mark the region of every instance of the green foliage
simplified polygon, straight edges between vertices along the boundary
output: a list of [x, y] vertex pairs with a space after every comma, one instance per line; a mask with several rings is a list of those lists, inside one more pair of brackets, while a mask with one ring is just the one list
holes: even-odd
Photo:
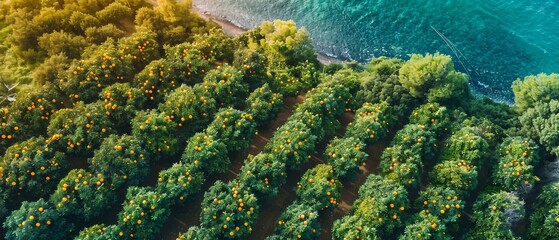
[[493, 177], [493, 183], [501, 189], [505, 191], [518, 191], [525, 192], [530, 189], [532, 184], [534, 184], [537, 178], [534, 174], [534, 168], [539, 161], [538, 151], [538, 147], [532, 140], [518, 137], [513, 138], [507, 138], [500, 146], [498, 151], [499, 157], [499, 161], [497, 166], [494, 170]]
[[317, 205], [318, 209], [322, 209], [333, 208], [337, 206], [338, 200], [341, 196], [341, 182], [337, 180], [333, 172], [332, 166], [324, 164], [320, 164], [313, 168], [308, 170], [302, 177], [295, 190], [297, 197], [302, 204], [309, 206], [313, 206]]
[[437, 186], [441, 186], [452, 187], [452, 189], [456, 191], [456, 194], [462, 198], [469, 196], [471, 192], [475, 190], [478, 183], [477, 179], [478, 175], [477, 166], [469, 163], [464, 160], [460, 160], [458, 158], [454, 160], [446, 160], [441, 163], [436, 165], [430, 175], [430, 184]]
[[125, 32], [121, 30], [113, 24], [107, 24], [102, 26], [96, 27], [90, 27], [85, 30], [85, 35], [87, 42], [89, 42], [95, 44], [101, 44], [110, 39], [115, 40], [123, 37], [127, 35], [126, 34]]
[[342, 138], [334, 138], [329, 144], [324, 154], [325, 162], [332, 166], [333, 173], [337, 178], [345, 179], [343, 178], [354, 179], [360, 172], [359, 167], [365, 163], [369, 155], [364, 150], [365, 144], [353, 137], [346, 137]]
[[257, 199], [253, 194], [249, 192], [247, 188], [242, 186], [236, 186], [232, 183], [226, 184], [218, 180], [205, 194], [202, 204], [201, 223], [201, 227], [209, 230], [214, 239], [234, 239], [238, 236], [245, 236], [251, 232], [258, 215], [259, 209]]
[[297, 201], [290, 205], [289, 205], [279, 218], [274, 233], [275, 234], [268, 239], [274, 239], [274, 237], [278, 239], [317, 239], [320, 233], [319, 215], [316, 209], [312, 205], [308, 205], [308, 203]]
[[227, 151], [230, 152], [242, 150], [248, 148], [252, 141], [252, 137], [255, 135], [256, 129], [256, 124], [254, 121], [253, 116], [242, 111], [231, 108], [222, 108], [216, 114], [212, 123], [208, 125], [206, 130], [207, 134], [226, 143]]
[[263, 38], [259, 43], [270, 61], [270, 64], [282, 63], [284, 62], [292, 66], [296, 65], [297, 63], [307, 61], [312, 62], [316, 61], [316, 53], [308, 33], [305, 28], [298, 29], [294, 21], [286, 21], [276, 20], [273, 22], [264, 21], [258, 30]]
[[474, 204], [472, 219], [474, 223], [474, 227], [470, 233], [470, 239], [520, 239], [511, 230], [513, 224], [524, 217], [524, 202], [520, 200], [513, 194], [501, 191], [496, 193], [484, 194], [479, 197]]
[[450, 185], [441, 187], [436, 186], [429, 186], [424, 190], [420, 191], [417, 203], [425, 214], [431, 214], [440, 220], [440, 224], [456, 223], [460, 217], [461, 219], [461, 214], [465, 208], [465, 202], [459, 197], [458, 192], [453, 189], [454, 186]]
[[372, 105], [367, 103], [357, 110], [357, 111], [353, 122], [349, 123], [345, 135], [353, 137], [367, 144], [371, 144], [386, 136], [388, 129], [388, 123], [386, 119], [391, 117], [386, 117], [386, 107], [378, 105]]
[[287, 176], [286, 171], [286, 163], [278, 160], [274, 155], [267, 153], [262, 153], [255, 156], [249, 155], [242, 168], [241, 168], [239, 176], [237, 178], [240, 184], [243, 184], [251, 189], [250, 191], [256, 195], [260, 199], [268, 198], [276, 196], [281, 185], [283, 185], [286, 181]]
[[531, 239], [553, 239], [557, 235], [555, 234], [559, 228], [559, 224], [557, 212], [557, 206], [559, 206], [559, 183], [551, 183], [551, 184], [544, 186], [542, 193], [538, 197], [534, 205], [535, 206], [535, 210], [530, 219], [530, 227], [528, 232]]
[[42, 199], [37, 200], [39, 201], [31, 202], [23, 202], [21, 208], [12, 212], [12, 213], [6, 220], [3, 225], [6, 230], [6, 239], [49, 239], [58, 240], [67, 239], [66, 234], [69, 228], [72, 228], [72, 224], [65, 221], [57, 210], [53, 209], [50, 204]]
[[129, 81], [133, 73], [133, 65], [129, 58], [123, 58], [114, 41], [108, 41], [97, 47], [92, 47], [82, 54], [83, 58], [80, 60], [74, 60], [67, 72], [65, 77], [59, 80], [59, 84], [61, 89], [68, 94], [71, 99], [76, 102], [81, 100], [89, 103], [97, 100], [99, 94], [103, 88], [117, 82], [124, 82]]
[[60, 98], [60, 94], [52, 84], [47, 84], [39, 89], [29, 89], [20, 91], [16, 95], [16, 100], [7, 108], [0, 109], [0, 146], [1, 152], [13, 144], [24, 140], [30, 137], [45, 134], [49, 119], [51, 118], [54, 112], [63, 107], [63, 103]]
[[366, 67], [366, 70], [360, 74], [361, 87], [356, 97], [359, 101], [373, 103], [375, 104], [385, 102], [394, 109], [394, 116], [390, 116], [390, 122], [394, 122], [404, 117], [408, 116], [412, 109], [419, 105], [418, 101], [410, 94], [408, 89], [401, 84], [398, 78], [398, 71], [403, 63], [401, 59], [381, 57], [373, 59]]
[[522, 125], [522, 129], [526, 135], [534, 139], [539, 139], [539, 143], [548, 151], [556, 155], [559, 155], [559, 129], [557, 124], [559, 117], [559, 100], [554, 99], [547, 102], [537, 102], [534, 107], [524, 111], [522, 115], [519, 118]]
[[82, 221], [89, 220], [99, 216], [105, 210], [117, 201], [113, 191], [113, 184], [107, 180], [101, 173], [93, 174], [82, 169], [74, 169], [69, 172], [67, 176], [62, 179], [58, 184], [56, 191], [51, 196], [49, 202], [53, 204], [54, 208], [64, 216], [71, 216]]
[[131, 19], [134, 17], [134, 13], [132, 9], [128, 7], [117, 1], [108, 5], [104, 8], [101, 10], [96, 12], [95, 14], [98, 19], [104, 23], [108, 24], [109, 23], [118, 23], [126, 19]]
[[48, 82], [53, 82], [51, 83], [57, 82], [59, 74], [61, 74], [65, 71], [67, 66], [70, 62], [67, 56], [63, 53], [59, 53], [61, 54], [53, 55], [48, 58], [42, 63], [37, 66], [33, 72], [33, 80], [37, 85], [42, 86]]
[[204, 172], [210, 174], [221, 173], [226, 171], [230, 161], [228, 154], [227, 144], [232, 144], [232, 140], [218, 138], [204, 132], [196, 134], [189, 139], [187, 146], [182, 155], [181, 160], [184, 163], [192, 164], [196, 166]]
[[44, 137], [34, 137], [19, 143], [13, 145], [7, 149], [0, 163], [0, 185], [6, 193], [15, 194], [24, 194], [35, 197], [42, 196], [49, 193], [53, 190], [57, 183], [66, 173], [70, 169], [64, 153], [54, 151], [46, 146]]
[[420, 179], [420, 175], [423, 168], [423, 164], [428, 161], [434, 161], [433, 156], [434, 158], [435, 137], [433, 132], [426, 131], [421, 126], [414, 124], [407, 124], [402, 130], [398, 131], [389, 148], [386, 148], [381, 157], [381, 161], [379, 169], [383, 172], [386, 177], [397, 181], [404, 185], [414, 188], [418, 186]]
[[540, 102], [549, 102], [554, 99], [556, 100], [559, 99], [559, 74], [539, 74], [535, 76], [526, 76], [523, 81], [519, 79], [513, 82], [512, 88], [515, 96], [515, 105], [519, 113], [523, 113], [530, 108], [534, 108]]
[[182, 85], [178, 88], [173, 90], [165, 96], [165, 101], [159, 105], [158, 110], [163, 114], [167, 116], [176, 123], [181, 133], [181, 137], [187, 137], [205, 128], [210, 123], [211, 119], [216, 112], [217, 108], [215, 99], [207, 96], [201, 91], [198, 89], [193, 89], [190, 87]]
[[88, 160], [90, 167], [90, 171], [95, 174], [100, 173], [117, 188], [125, 183], [128, 185], [137, 185], [146, 177], [149, 169], [149, 154], [143, 149], [142, 142], [137, 138], [127, 135], [117, 136], [119, 135], [111, 135], [104, 139], [99, 149], [95, 151], [94, 157]]
[[120, 236], [117, 232], [118, 228], [114, 225], [106, 226], [103, 224], [96, 224], [96, 225], [86, 228], [81, 231], [77, 237], [77, 239], [86, 240], [107, 239], [116, 239]]
[[242, 71], [244, 76], [244, 81], [249, 84], [249, 87], [252, 91], [270, 80], [268, 74], [268, 68], [267, 70], [268, 61], [265, 55], [261, 52], [250, 49], [239, 48], [235, 51], [234, 55], [233, 66]]
[[48, 127], [47, 132], [55, 149], [61, 151], [65, 151], [70, 154], [77, 155], [85, 157], [93, 155], [93, 150], [99, 147], [103, 139], [111, 134], [116, 133], [114, 126], [109, 117], [110, 113], [105, 110], [103, 103], [102, 101], [92, 104], [84, 104], [80, 102], [72, 109], [64, 109], [60, 110], [53, 115]]
[[74, 35], [70, 33], [62, 31], [55, 31], [51, 33], [46, 33], [38, 38], [38, 44], [40, 48], [47, 52], [49, 56], [55, 56], [60, 54], [64, 54], [70, 58], [75, 59], [79, 57], [87, 45], [86, 39], [81, 36]]
[[453, 238], [450, 236], [446, 235], [446, 227], [435, 215], [427, 213], [424, 211], [422, 211], [417, 219], [411, 224], [407, 225], [404, 231], [404, 234], [399, 237], [400, 240], [424, 240], [437, 239], [446, 240]]
[[[203, 173], [199, 171], [199, 168], [193, 164], [183, 163], [175, 163], [173, 166], [160, 172], [158, 182], [154, 191], [168, 199], [179, 201], [184, 201], [186, 197], [199, 192], [200, 188], [204, 181]], [[166, 207], [169, 212], [171, 207]]]
[[410, 116], [410, 124], [417, 124], [424, 128], [428, 131], [432, 131], [439, 137], [444, 136], [449, 130], [451, 127], [450, 111], [446, 107], [442, 106], [437, 103], [428, 103], [421, 106], [414, 110]]
[[403, 221], [407, 218], [405, 210], [409, 207], [407, 192], [404, 186], [395, 181], [375, 175], [370, 175], [364, 184], [360, 187], [358, 197], [354, 203], [352, 208], [350, 214], [334, 222], [334, 226], [332, 231], [334, 239], [344, 239], [358, 237], [369, 237], [366, 239], [387, 238], [392, 235], [395, 230], [403, 227]]
[[126, 236], [131, 238], [146, 239], [152, 238], [163, 226], [170, 214], [169, 207], [169, 201], [168, 196], [164, 193], [159, 193], [148, 188], [134, 187], [129, 187], [126, 196], [126, 200], [122, 210], [118, 216], [118, 222], [119, 236]]
[[234, 106], [239, 103], [241, 99], [245, 98], [248, 94], [249, 87], [247, 83], [244, 82], [242, 72], [231, 66], [226, 66], [222, 67], [218, 66], [217, 69], [209, 71], [206, 75], [203, 83], [201, 87], [212, 97], [216, 99], [218, 106], [222, 107], [227, 106]]
[[476, 166], [483, 166], [488, 155], [489, 149], [489, 145], [484, 135], [480, 136], [481, 132], [474, 127], [463, 127], [463, 128], [453, 133], [451, 137], [446, 140], [446, 144], [443, 150], [442, 155], [443, 160], [450, 161], [460, 160], [460, 162], [464, 161], [460, 168], [466, 168], [463, 170]]
[[146, 65], [152, 61], [160, 58], [160, 46], [156, 39], [157, 38], [156, 34], [146, 29], [139, 28], [130, 36], [119, 39], [118, 44], [119, 50], [121, 55], [125, 58], [130, 58], [135, 68], [136, 72], [138, 72], [143, 69]]
[[194, 38], [193, 45], [198, 48], [209, 62], [233, 62], [234, 47], [234, 43], [232, 39], [228, 36], [220, 29], [213, 28], [215, 29], [211, 29], [206, 33], [195, 35]]
[[430, 102], [446, 102], [455, 104], [468, 98], [472, 98], [469, 92], [468, 80], [466, 75], [455, 71], [454, 66], [449, 56], [443, 55], [437, 53], [433, 55], [428, 54], [424, 56], [414, 54], [407, 62], [402, 65], [399, 71], [399, 79], [403, 86], [409, 91], [412, 96], [420, 98], [426, 98]]
[[281, 110], [283, 106], [283, 97], [281, 94], [275, 93], [271, 90], [268, 84], [264, 84], [263, 86], [254, 90], [245, 101], [247, 108], [247, 113], [253, 116], [255, 121], [257, 125], [262, 126], [270, 120], [275, 119], [278, 114]]
[[277, 130], [269, 143], [265, 147], [264, 152], [273, 154], [278, 160], [284, 163], [290, 169], [296, 169], [307, 161], [314, 152], [315, 144], [317, 138], [305, 124], [295, 121], [289, 121], [289, 120]]
[[158, 155], [166, 157], [175, 155], [178, 150], [177, 139], [175, 135], [177, 128], [177, 124], [168, 117], [158, 113], [152, 110], [153, 111], [144, 111], [138, 112], [136, 116], [132, 121], [132, 136], [143, 142], [145, 146], [144, 148], [150, 153], [157, 156]]
[[120, 132], [129, 132], [131, 121], [135, 116], [137, 112], [143, 109], [147, 100], [139, 89], [130, 87], [130, 83], [117, 83], [103, 89], [99, 96], [102, 101], [103, 99], [103, 107], [109, 114], [109, 119], [115, 126], [115, 128], [120, 130]]

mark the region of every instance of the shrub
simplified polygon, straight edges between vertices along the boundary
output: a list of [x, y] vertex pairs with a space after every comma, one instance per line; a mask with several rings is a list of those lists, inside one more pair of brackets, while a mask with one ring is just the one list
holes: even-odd
[[132, 120], [132, 135], [144, 143], [145, 147], [144, 147], [147, 151], [155, 156], [162, 156], [166, 157], [175, 155], [178, 151], [177, 140], [175, 135], [177, 128], [177, 124], [173, 122], [170, 118], [158, 113], [155, 111], [142, 111], [137, 113], [136, 117]]
[[226, 184], [218, 180], [205, 194], [202, 204], [201, 223], [201, 228], [209, 229], [211, 231], [213, 238], [224, 239], [237, 238], [237, 236], [245, 236], [252, 231], [252, 227], [257, 219], [259, 208], [257, 200], [253, 194], [249, 192], [247, 188], [242, 186], [236, 186], [232, 183]]
[[6, 220], [3, 225], [6, 230], [6, 239], [48, 239], [59, 240], [67, 239], [67, 231], [74, 226], [70, 223], [66, 222], [59, 212], [52, 207], [49, 202], [39, 199], [38, 201], [32, 202], [23, 202], [21, 208], [12, 212], [12, 213]]
[[276, 196], [280, 186], [286, 182], [287, 175], [286, 174], [286, 166], [285, 162], [279, 161], [273, 154], [265, 153], [261, 153], [255, 156], [249, 155], [245, 163], [241, 169], [238, 178], [239, 184], [242, 184], [251, 189], [250, 191], [256, 195], [260, 199], [268, 198]]
[[127, 135], [118, 136], [116, 135], [111, 135], [103, 141], [99, 149], [95, 151], [94, 157], [88, 160], [90, 167], [90, 171], [95, 174], [100, 173], [104, 176], [117, 188], [126, 183], [128, 185], [137, 185], [147, 176], [149, 169], [149, 153], [143, 149], [142, 142], [134, 137]]
[[247, 113], [253, 116], [257, 125], [262, 126], [271, 119], [275, 119], [278, 114], [281, 110], [283, 106], [283, 95], [272, 92], [268, 84], [264, 84], [263, 86], [254, 90], [245, 101], [247, 108]]
[[225, 172], [230, 162], [226, 142], [230, 143], [230, 141], [226, 139], [222, 140], [204, 132], [193, 135], [188, 142], [187, 146], [182, 155], [181, 160], [184, 163], [195, 165], [197, 168], [208, 174], [212, 174]]
[[322, 209], [333, 208], [337, 206], [338, 200], [341, 196], [341, 190], [342, 186], [340, 181], [336, 179], [331, 165], [321, 164], [313, 168], [308, 170], [297, 184], [297, 188], [295, 190], [297, 197], [301, 203], [310, 206], [318, 205], [317, 208]]
[[354, 137], [345, 137], [343, 138], [334, 138], [329, 144], [325, 152], [324, 158], [327, 163], [332, 166], [333, 171], [336, 178], [346, 178], [353, 179], [360, 173], [359, 166], [364, 165], [369, 155], [364, 150], [366, 145]]
[[[278, 239], [317, 239], [320, 233], [319, 215], [317, 211], [313, 206], [306, 203], [297, 201], [287, 207], [287, 208], [279, 218], [275, 229], [274, 234]], [[274, 236], [271, 237], [273, 240]]]
[[484, 194], [479, 197], [474, 204], [472, 219], [475, 224], [470, 233], [472, 238], [481, 239], [521, 239], [512, 232], [512, 225], [521, 220], [524, 216], [524, 202], [520, 200], [513, 194], [502, 191], [494, 193]]
[[56, 191], [52, 194], [49, 201], [53, 204], [57, 211], [64, 216], [72, 216], [83, 221], [88, 221], [100, 215], [105, 210], [114, 204], [116, 200], [116, 196], [114, 196], [114, 187], [112, 183], [107, 180], [101, 173], [92, 174], [82, 169], [74, 169], [69, 172], [67, 176], [62, 179], [58, 184]]
[[245, 149], [249, 146], [256, 131], [256, 124], [254, 121], [253, 116], [242, 111], [231, 108], [223, 108], [216, 114], [212, 123], [207, 128], [207, 134], [212, 136], [216, 139], [219, 139], [226, 143], [227, 150], [230, 152]]
[[0, 184], [7, 193], [12, 193], [23, 194], [34, 197], [47, 195], [53, 190], [57, 183], [66, 173], [70, 169], [64, 153], [54, 151], [46, 146], [44, 138], [40, 137], [37, 138], [33, 137], [23, 142], [13, 145], [7, 149], [0, 164]]

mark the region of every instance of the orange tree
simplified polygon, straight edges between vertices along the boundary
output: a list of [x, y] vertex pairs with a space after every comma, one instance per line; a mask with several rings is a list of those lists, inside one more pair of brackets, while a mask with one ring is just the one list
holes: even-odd
[[6, 229], [6, 239], [48, 239], [59, 240], [66, 239], [65, 233], [67, 229], [72, 227], [71, 223], [65, 221], [57, 210], [53, 209], [50, 203], [41, 198], [37, 201], [33, 202], [23, 202], [21, 208], [12, 212], [12, 213], [3, 224]]
[[297, 168], [307, 161], [314, 152], [315, 144], [317, 140], [317, 136], [312, 133], [310, 128], [298, 121], [288, 121], [275, 132], [273, 137], [265, 147], [264, 152], [273, 154], [278, 161], [282, 161], [290, 169], [295, 169]]
[[236, 151], [247, 148], [250, 144], [256, 130], [256, 124], [252, 115], [246, 113], [246, 112], [230, 108], [222, 108], [215, 116], [214, 120], [206, 129], [207, 134], [212, 136], [216, 139], [220, 139], [227, 143], [226, 145], [228, 152]]
[[453, 133], [450, 138], [447, 139], [442, 154], [443, 160], [461, 160], [467, 165], [482, 167], [484, 166], [485, 162], [484, 160], [488, 157], [489, 145], [492, 139], [484, 135], [484, 130], [477, 127], [464, 127]]
[[499, 158], [498, 165], [494, 168], [493, 179], [493, 183], [501, 189], [505, 191], [518, 191], [525, 193], [531, 189], [531, 185], [534, 184], [537, 178], [534, 174], [534, 167], [538, 164], [539, 158], [537, 153], [538, 147], [532, 140], [518, 137], [512, 138], [509, 137], [503, 141], [498, 150]]
[[447, 108], [436, 103], [430, 103], [422, 105], [413, 111], [409, 118], [411, 124], [417, 124], [429, 131], [432, 131], [436, 133], [437, 137], [441, 137], [448, 133], [451, 126], [450, 112]]
[[544, 186], [542, 193], [537, 197], [535, 204], [535, 210], [530, 219], [530, 227], [528, 232], [531, 239], [552, 239], [557, 236], [555, 234], [559, 229], [559, 183], [552, 183]]
[[441, 221], [439, 225], [457, 222], [465, 208], [465, 203], [454, 189], [450, 186], [438, 186], [430, 186], [420, 192], [417, 200], [417, 204], [422, 211], [426, 214], [430, 214], [436, 217]]
[[200, 171], [199, 167], [194, 164], [186, 163], [180, 162], [182, 163], [176, 163], [171, 167], [160, 172], [159, 175], [158, 182], [155, 188], [156, 193], [163, 194], [164, 198], [170, 201], [169, 206], [166, 210], [170, 211], [170, 208], [174, 202], [183, 201], [189, 196], [198, 192], [204, 181], [203, 172]]
[[[341, 179], [345, 178], [354, 179], [360, 172], [359, 167], [365, 163], [369, 155], [364, 150], [366, 144], [365, 144], [356, 138], [352, 137], [346, 137], [342, 138], [335, 138], [329, 143], [324, 155], [325, 161], [332, 166], [333, 173], [336, 177]], [[346, 136], [353, 136], [351, 135], [346, 132]]]
[[210, 62], [232, 62], [234, 54], [234, 42], [232, 38], [228, 36], [219, 28], [213, 28], [207, 32], [200, 34], [194, 35], [194, 40], [192, 44], [200, 50], [205, 58]]
[[295, 191], [298, 200], [303, 204], [314, 207], [315, 209], [320, 210], [329, 208], [333, 208], [336, 206], [341, 195], [341, 182], [337, 179], [333, 173], [332, 165], [321, 164], [305, 172], [305, 173], [297, 184]]
[[238, 48], [235, 52], [233, 61], [232, 65], [243, 72], [245, 82], [249, 83], [249, 87], [252, 91], [265, 83], [269, 81], [268, 71], [267, 64], [268, 66], [268, 61], [265, 55], [264, 55], [259, 51], [247, 48]]
[[147, 100], [139, 89], [130, 87], [129, 83], [117, 83], [103, 89], [99, 96], [102, 101], [104, 109], [108, 112], [110, 121], [114, 123], [116, 129], [119, 129], [119, 132], [129, 132], [131, 127], [131, 120], [133, 119], [137, 112], [143, 109], [144, 105]]
[[413, 188], [417, 187], [420, 183], [420, 175], [425, 161], [429, 161], [434, 155], [435, 136], [433, 132], [424, 130], [421, 126], [414, 124], [407, 124], [402, 130], [398, 131], [389, 148], [385, 149], [381, 157], [380, 169], [386, 177], [395, 180], [408, 187]]
[[181, 139], [185, 139], [195, 133], [206, 127], [210, 122], [217, 110], [216, 100], [207, 94], [199, 88], [192, 88], [185, 85], [173, 90], [165, 96], [165, 101], [159, 105], [158, 110], [164, 115], [168, 117], [177, 124]]
[[188, 142], [186, 148], [183, 153], [181, 159], [182, 162], [192, 164], [202, 171], [208, 174], [212, 174], [225, 172], [230, 162], [227, 145], [232, 143], [235, 139], [226, 138], [226, 139], [217, 138], [212, 135], [205, 132], [200, 132], [191, 137]]
[[201, 52], [187, 43], [165, 49], [167, 58], [153, 61], [149, 63], [146, 67], [135, 76], [132, 86], [139, 88], [144, 94], [149, 101], [154, 106], [162, 101], [167, 93], [183, 84], [192, 85], [201, 81], [204, 76], [210, 69], [210, 63], [203, 57]]
[[438, 239], [445, 240], [452, 239], [452, 237], [446, 234], [446, 225], [442, 224], [439, 218], [432, 214], [422, 211], [416, 218], [416, 220], [412, 223], [406, 226], [403, 234], [398, 239], [405, 240], [423, 240]]
[[247, 97], [249, 89], [248, 83], [245, 82], [243, 78], [243, 73], [234, 67], [226, 65], [222, 67], [219, 66], [214, 70], [209, 71], [205, 76], [202, 84], [200, 87], [212, 97], [215, 98], [219, 107], [230, 106], [234, 106], [241, 103], [241, 99]]
[[270, 120], [275, 118], [281, 110], [283, 105], [283, 95], [273, 92], [270, 88], [268, 84], [264, 84], [263, 86], [256, 89], [249, 95], [245, 102], [247, 109], [247, 113], [253, 116], [257, 125], [262, 126], [266, 122]]
[[205, 194], [202, 204], [201, 223], [200, 227], [209, 230], [211, 237], [218, 239], [235, 239], [241, 236], [245, 236], [252, 231], [252, 227], [258, 216], [259, 207], [255, 196], [248, 191], [246, 187], [238, 186], [232, 182], [226, 184], [218, 180]]
[[242, 168], [237, 179], [239, 183], [251, 188], [251, 191], [260, 199], [270, 198], [276, 196], [278, 193], [280, 186], [286, 182], [286, 163], [278, 160], [273, 154], [266, 153], [262, 153], [255, 156], [249, 155]]
[[26, 198], [30, 197], [34, 198], [48, 194], [52, 191], [56, 184], [66, 173], [69, 169], [69, 167], [64, 153], [55, 151], [47, 146], [43, 137], [34, 137], [20, 143], [13, 145], [7, 149], [0, 163], [0, 184], [5, 192], [13, 196], [23, 194]]
[[72, 109], [64, 109], [60, 110], [53, 115], [47, 130], [51, 143], [55, 150], [65, 151], [70, 154], [84, 156], [92, 156], [93, 150], [98, 148], [104, 138], [116, 132], [114, 125], [110, 118], [110, 112], [105, 110], [102, 100], [92, 104], [85, 104], [81, 101]]
[[156, 233], [156, 229], [161, 228], [171, 212], [167, 210], [169, 201], [164, 194], [160, 194], [150, 188], [145, 188], [132, 186], [128, 188], [126, 198], [127, 200], [123, 207], [123, 211], [118, 216], [118, 238], [126, 238], [149, 239]]
[[456, 195], [462, 198], [469, 196], [476, 188], [478, 183], [478, 175], [477, 166], [470, 164], [464, 160], [458, 160], [459, 158], [455, 160], [448, 160], [443, 162], [436, 165], [432, 171], [429, 176], [430, 184], [436, 186], [443, 186], [450, 187], [456, 191]]
[[333, 239], [352, 239], [364, 237], [383, 239], [392, 236], [393, 232], [403, 228], [403, 222], [407, 219], [406, 210], [409, 206], [406, 187], [396, 181], [376, 175], [370, 175], [364, 184], [360, 187], [358, 197], [354, 203], [349, 215], [335, 221], [332, 231]]
[[274, 235], [270, 236], [267, 240], [280, 239], [316, 239], [320, 233], [319, 214], [317, 210], [314, 206], [296, 200], [293, 204], [289, 205], [285, 211], [279, 218], [276, 224]]
[[64, 106], [64, 101], [60, 91], [52, 83], [46, 83], [45, 85], [37, 89], [22, 90], [15, 95], [16, 101], [11, 103], [8, 107], [0, 109], [0, 152], [2, 152], [8, 147], [14, 143], [24, 140], [32, 136], [37, 136], [46, 133], [46, 128], [53, 114]]
[[116, 135], [110, 135], [109, 137], [105, 138], [99, 149], [95, 150], [94, 157], [88, 159], [90, 173], [100, 173], [116, 188], [117, 188], [126, 183], [128, 185], [138, 185], [146, 176], [149, 169], [149, 156], [148, 152], [144, 150], [142, 142], [137, 138], [127, 135], [118, 136]]
[[144, 68], [148, 63], [154, 60], [159, 59], [161, 54], [160, 49], [161, 48], [156, 40], [157, 35], [153, 32], [145, 28], [139, 28], [130, 36], [119, 39], [118, 44], [118, 49], [122, 58], [129, 59], [131, 62], [136, 72], [138, 72]]
[[75, 102], [82, 101], [89, 103], [97, 100], [99, 94], [103, 88], [117, 82], [125, 82], [129, 81], [133, 75], [134, 71], [133, 65], [129, 59], [123, 57], [119, 51], [117, 46], [114, 41], [109, 40], [99, 46], [94, 46], [89, 48], [82, 54], [83, 58], [80, 60], [74, 60], [63, 78], [59, 80], [59, 85], [62, 90], [67, 93], [71, 100]]
[[472, 219], [474, 226], [469, 233], [468, 237], [475, 239], [521, 239], [513, 233], [512, 226], [522, 219], [524, 216], [524, 202], [512, 193], [508, 193], [503, 191], [492, 193], [485, 193], [479, 196], [475, 203], [474, 203]]
[[132, 136], [142, 141], [147, 151], [155, 156], [174, 156], [178, 150], [176, 134], [177, 124], [168, 117], [153, 110], [151, 111], [144, 111], [138, 112], [136, 116], [132, 121]]
[[367, 144], [371, 144], [382, 138], [387, 135], [388, 127], [388, 123], [385, 116], [385, 111], [386, 105], [372, 105], [366, 103], [360, 108], [356, 112], [354, 121], [349, 124], [345, 134], [356, 138], [361, 141]]
[[[86, 220], [90, 220], [100, 215], [107, 207], [112, 205], [116, 201], [116, 197], [113, 192], [114, 185], [100, 173], [94, 174], [81, 169], [74, 169], [65, 177], [59, 182], [56, 190], [51, 196], [49, 201], [60, 214], [65, 217], [71, 216], [82, 221]], [[69, 230], [64, 231], [67, 234]]]

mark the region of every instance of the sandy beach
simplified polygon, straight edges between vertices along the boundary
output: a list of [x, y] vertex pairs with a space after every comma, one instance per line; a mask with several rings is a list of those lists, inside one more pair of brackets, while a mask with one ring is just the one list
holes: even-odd
[[[228, 35], [233, 37], [241, 34], [247, 31], [247, 29], [244, 29], [234, 24], [229, 21], [213, 16], [201, 10], [194, 5], [192, 9], [193, 12], [203, 19], [207, 21], [212, 21], [219, 25], [222, 29], [224, 33]], [[333, 63], [337, 63], [341, 62], [340, 60], [320, 53], [318, 53], [317, 58], [321, 63], [327, 65]]]

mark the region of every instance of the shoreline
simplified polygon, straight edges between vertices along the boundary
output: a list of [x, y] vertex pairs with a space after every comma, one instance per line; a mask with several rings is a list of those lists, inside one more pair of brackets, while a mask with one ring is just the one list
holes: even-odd
[[[197, 15], [201, 18], [206, 21], [212, 21], [219, 25], [225, 34], [234, 37], [239, 35], [249, 30], [234, 24], [228, 20], [219, 18], [208, 13], [200, 9], [193, 5], [191, 11], [193, 13]], [[328, 56], [324, 54], [317, 52], [317, 60], [324, 65], [328, 65], [334, 63], [340, 63], [344, 61], [342, 61], [336, 58]]]

